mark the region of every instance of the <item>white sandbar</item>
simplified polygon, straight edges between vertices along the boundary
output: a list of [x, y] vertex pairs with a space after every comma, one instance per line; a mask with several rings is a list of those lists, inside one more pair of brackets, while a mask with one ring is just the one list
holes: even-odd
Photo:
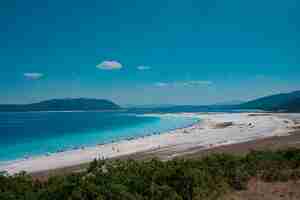
[[4, 166], [0, 166], [0, 171], [6, 171], [10, 174], [18, 173], [22, 171], [31, 172], [35, 172], [67, 167], [89, 162], [96, 158], [110, 158], [157, 149], [172, 147], [172, 151], [175, 151], [177, 155], [189, 148], [212, 148], [218, 146], [244, 142], [268, 137], [288, 135], [294, 122], [287, 118], [287, 114], [283, 116], [276, 114], [270, 114], [260, 115], [248, 113], [242, 113], [202, 114], [198, 113], [189, 114], [183, 113], [182, 115], [197, 117], [202, 118], [201, 122], [189, 127], [172, 131], [158, 135], [153, 135], [131, 140], [124, 140], [119, 142], [89, 147], [83, 149], [73, 150], [42, 156], [33, 157], [25, 160], [16, 161]]

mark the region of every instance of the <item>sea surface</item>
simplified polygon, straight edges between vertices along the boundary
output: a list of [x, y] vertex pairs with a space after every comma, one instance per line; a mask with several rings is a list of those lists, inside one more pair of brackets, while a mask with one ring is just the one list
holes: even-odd
[[196, 118], [170, 115], [149, 115], [108, 112], [29, 112], [25, 113], [0, 113], [0, 165], [9, 161], [61, 151], [69, 150], [86, 146], [91, 146], [134, 137], [139, 137], [151, 134], [164, 132], [175, 129], [191, 125], [200, 119]]

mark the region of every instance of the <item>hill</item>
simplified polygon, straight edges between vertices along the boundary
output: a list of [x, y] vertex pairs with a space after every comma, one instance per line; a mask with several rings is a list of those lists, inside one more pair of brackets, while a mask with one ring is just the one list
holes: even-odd
[[110, 101], [102, 99], [94, 99], [78, 98], [76, 99], [55, 99], [44, 101], [37, 103], [22, 105], [16, 105], [18, 104], [12, 105], [0, 105], [0, 112], [17, 112], [38, 111], [64, 111], [81, 110], [85, 111], [96, 110], [117, 110], [121, 108], [121, 107], [114, 103]]
[[300, 112], [300, 91], [295, 91], [290, 93], [284, 93], [273, 95], [267, 96], [253, 100], [243, 103], [239, 101], [228, 102], [224, 102], [219, 104], [209, 105], [182, 105], [156, 106], [140, 107], [130, 108], [129, 111], [139, 113], [161, 113], [192, 112], [217, 112], [224, 111], [224, 112], [228, 111], [232, 112], [234, 110], [239, 110], [243, 109], [247, 110], [256, 109], [254, 110], [277, 111]]
[[296, 112], [300, 110], [300, 91], [293, 91], [295, 92], [287, 93], [283, 93], [264, 97], [241, 104], [237, 106], [240, 109], [258, 109], [274, 111], [285, 110], [292, 112]]
[[219, 102], [213, 105], [220, 106], [228, 106], [239, 105], [243, 103], [245, 103], [245, 101], [237, 100], [231, 100], [233, 101], [229, 101]]
[[282, 109], [287, 111], [290, 112], [300, 112], [300, 98], [295, 98], [297, 99], [294, 99], [282, 105], [281, 106]]

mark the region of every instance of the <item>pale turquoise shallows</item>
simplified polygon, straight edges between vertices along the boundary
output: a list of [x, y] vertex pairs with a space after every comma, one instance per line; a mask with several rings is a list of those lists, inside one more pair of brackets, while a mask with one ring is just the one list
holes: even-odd
[[191, 125], [200, 119], [190, 117], [163, 115], [155, 116], [137, 115], [133, 114], [94, 112], [33, 112], [31, 113], [0, 113], [0, 162], [4, 162], [31, 156], [42, 155], [48, 153], [54, 153], [58, 151], [63, 151], [84, 146], [90, 146], [135, 137], [139, 137], [151, 134], [158, 134], [166, 131]]

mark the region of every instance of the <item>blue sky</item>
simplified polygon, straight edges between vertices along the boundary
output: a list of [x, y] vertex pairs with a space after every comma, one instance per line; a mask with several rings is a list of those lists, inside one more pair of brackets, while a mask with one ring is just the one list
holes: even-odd
[[300, 89], [300, 6], [298, 0], [254, 0], [250, 1], [232, 0], [209, 0], [197, 1], [188, 0], [118, 1], [114, 0], [106, 1], [99, 0], [85, 1], [26, 1], [0, 1], [0, 103], [26, 103], [53, 98], [76, 97], [106, 98], [122, 104], [205, 104], [235, 100], [245, 100], [279, 92], [286, 92]]

